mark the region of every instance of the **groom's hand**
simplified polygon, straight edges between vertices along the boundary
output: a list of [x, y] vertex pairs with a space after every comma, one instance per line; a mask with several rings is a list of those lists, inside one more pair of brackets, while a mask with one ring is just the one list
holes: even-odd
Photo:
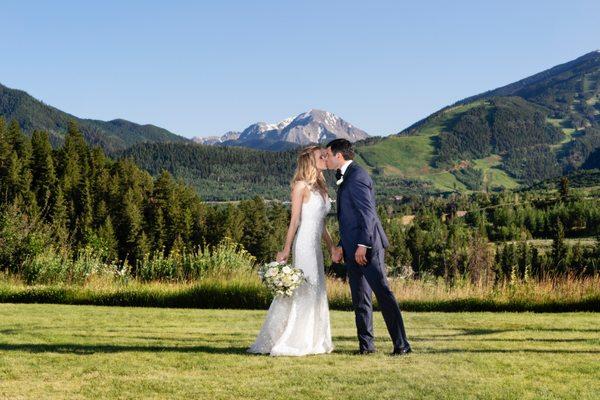
[[355, 259], [356, 263], [362, 266], [368, 265], [367, 264], [367, 260], [366, 256], [367, 248], [363, 246], [357, 246], [357, 249], [355, 255]]

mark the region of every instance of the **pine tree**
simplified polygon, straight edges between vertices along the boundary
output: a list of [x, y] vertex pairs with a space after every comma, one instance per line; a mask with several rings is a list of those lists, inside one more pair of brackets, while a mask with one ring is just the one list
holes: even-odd
[[76, 227], [75, 238], [77, 242], [83, 244], [87, 242], [91, 234], [93, 227], [93, 209], [92, 196], [90, 190], [89, 180], [84, 176], [76, 188], [74, 199], [75, 205], [75, 213], [77, 222]]
[[[182, 217], [179, 205], [175, 198], [175, 184], [170, 174], [166, 171], [162, 171], [161, 175], [155, 180], [150, 204], [155, 218], [154, 237], [154, 242], [156, 246], [160, 241], [160, 247], [164, 246], [167, 253], [170, 252], [171, 247], [177, 236], [181, 225]], [[160, 210], [160, 215], [161, 221], [155, 221], [158, 216], [158, 210]], [[160, 229], [160, 238], [157, 238], [157, 229]], [[156, 226], [157, 222], [160, 226]]]
[[273, 236], [272, 245], [270, 252], [274, 254], [283, 248], [289, 222], [290, 214], [289, 210], [280, 202], [273, 202], [269, 208], [269, 218], [270, 224], [273, 228]]
[[34, 131], [32, 137], [32, 163], [31, 167], [32, 175], [32, 189], [35, 193], [38, 205], [47, 213], [50, 203], [50, 198], [52, 194], [56, 189], [57, 180], [55, 172], [54, 163], [52, 155], [52, 150], [47, 133], [38, 131]]
[[12, 151], [10, 154], [6, 164], [6, 174], [3, 180], [3, 185], [5, 189], [4, 195], [8, 203], [12, 203], [21, 193], [21, 181], [22, 183], [21, 173], [22, 167], [16, 151]]
[[241, 243], [244, 247], [248, 251], [257, 258], [258, 262], [268, 262], [273, 255], [270, 251], [273, 246], [272, 228], [267, 217], [265, 202], [258, 196], [253, 199], [241, 202], [240, 206], [245, 218]]
[[11, 145], [13, 149], [17, 154], [19, 158], [23, 159], [27, 159], [30, 155], [30, 147], [27, 139], [22, 133], [19, 125], [17, 121], [13, 119], [8, 125], [7, 134], [7, 140]]
[[133, 252], [134, 265], [137, 267], [134, 271], [134, 275], [136, 275], [142, 261], [148, 257], [150, 253], [150, 243], [147, 236], [145, 232], [141, 231], [136, 240], [135, 241]]
[[9, 189], [9, 185], [7, 178], [9, 175], [10, 166], [12, 155], [12, 145], [8, 138], [8, 135], [4, 118], [0, 116], [0, 203], [8, 199]]
[[224, 217], [225, 222], [224, 224], [225, 232], [221, 235], [217, 234], [215, 236], [211, 230], [206, 234], [211, 236], [207, 241], [215, 244], [221, 241], [224, 236], [231, 238], [235, 243], [241, 243], [243, 235], [244, 214], [240, 208], [229, 204], [225, 210]]
[[137, 257], [140, 257], [139, 247], [148, 243], [140, 243], [142, 231], [143, 215], [137, 203], [135, 194], [133, 190], [129, 189], [124, 196], [122, 208], [122, 215], [120, 220], [121, 242], [121, 254], [119, 255], [121, 259], [128, 259], [131, 265], [135, 265]]
[[108, 216], [100, 227], [97, 231], [97, 236], [101, 246], [103, 246], [102, 253], [106, 261], [111, 261], [116, 260], [118, 256], [118, 243], [116, 239], [114, 228], [110, 216]]
[[[93, 214], [93, 224], [94, 228], [99, 227], [103, 225], [107, 218], [110, 218], [109, 212], [108, 208], [104, 199], [100, 199], [96, 204], [94, 213]], [[96, 196], [91, 196], [94, 197], [99, 196], [96, 191]]]
[[387, 264], [390, 268], [389, 272], [391, 276], [411, 275], [412, 271], [411, 264], [411, 255], [408, 247], [406, 243], [406, 235], [398, 219], [391, 219], [384, 229], [389, 239], [390, 245], [386, 250]]
[[155, 250], [163, 252], [165, 247], [166, 237], [166, 233], [163, 212], [161, 208], [157, 208], [154, 214], [154, 217], [152, 221], [153, 231], [153, 237], [154, 245], [153, 247]]
[[76, 191], [83, 178], [88, 176], [89, 168], [89, 149], [86, 144], [82, 135], [73, 121], [69, 121], [68, 130], [65, 138], [65, 142], [59, 153], [59, 175], [61, 179], [62, 188], [67, 201], [74, 201], [77, 194]]
[[419, 226], [419, 225], [415, 223], [410, 228], [408, 232], [408, 239], [407, 243], [411, 253], [412, 265], [414, 270], [418, 277], [424, 272], [425, 262], [425, 258], [424, 256], [426, 251], [425, 240], [426, 240], [425, 233]]
[[68, 224], [69, 223], [67, 209], [64, 196], [61, 187], [57, 186], [55, 194], [53, 200], [52, 204], [51, 217], [51, 221], [53, 228], [54, 233], [60, 243], [65, 243], [69, 237]]

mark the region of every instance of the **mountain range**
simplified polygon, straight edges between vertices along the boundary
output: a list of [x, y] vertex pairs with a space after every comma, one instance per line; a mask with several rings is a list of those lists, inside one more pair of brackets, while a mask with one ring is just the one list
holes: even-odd
[[[54, 141], [60, 143], [69, 118], [77, 120], [89, 143], [102, 145], [117, 157], [129, 157], [154, 174], [163, 169], [195, 186], [205, 199], [224, 200], [262, 193], [275, 197], [287, 196], [290, 169], [281, 167], [281, 159], [293, 163], [296, 147], [315, 142], [323, 142], [336, 137], [344, 137], [356, 143], [356, 162], [367, 168], [377, 182], [378, 193], [391, 196], [401, 193], [443, 193], [509, 189], [600, 167], [600, 51], [593, 51], [576, 59], [502, 87], [471, 96], [441, 109], [394, 135], [386, 137], [372, 137], [329, 112], [314, 109], [275, 124], [256, 123], [241, 131], [231, 131], [220, 137], [197, 138], [198, 144], [151, 125], [139, 125], [123, 120], [103, 121], [80, 119], [37, 101], [24, 92], [0, 86], [0, 116], [17, 120], [26, 132], [41, 128], [50, 132]], [[241, 176], [249, 183], [247, 187], [236, 186]], [[583, 175], [588, 183], [593, 175]]]
[[354, 142], [370, 137], [366, 132], [352, 125], [329, 111], [312, 109], [295, 117], [288, 118], [276, 124], [261, 122], [253, 124], [240, 132], [230, 131], [222, 136], [198, 137], [192, 139], [198, 143], [212, 145], [237, 146], [268, 150], [283, 150], [314, 143], [321, 143], [338, 138], [344, 138]]
[[508, 85], [466, 98], [439, 110], [395, 135], [366, 143], [358, 148], [359, 161], [375, 174], [387, 179], [398, 178], [419, 180], [440, 191], [495, 189], [510, 188], [558, 176], [595, 165], [594, 159], [598, 157], [597, 149], [600, 145], [600, 51], [593, 51], [574, 60], [554, 67]]
[[[79, 118], [42, 102], [23, 91], [9, 88], [0, 84], [0, 115], [8, 121], [16, 120], [24, 132], [30, 133], [36, 130], [47, 131], [54, 146], [62, 143], [69, 120], [75, 120], [88, 143], [101, 146], [110, 154], [140, 143], [166, 143], [170, 142], [189, 143], [189, 139], [178, 135], [163, 128], [148, 124], [142, 125], [122, 119], [107, 121]], [[367, 133], [328, 111], [312, 109], [293, 118], [289, 118], [276, 124], [268, 124], [264, 122], [255, 123], [240, 132], [231, 131], [221, 136], [197, 137], [192, 140], [197, 143], [209, 145], [237, 146], [276, 151], [284, 150], [312, 143], [322, 142], [337, 138], [345, 138], [354, 142], [368, 137]]]
[[30, 133], [36, 130], [42, 130], [49, 133], [51, 141], [54, 145], [62, 143], [69, 121], [73, 120], [77, 123], [87, 142], [94, 145], [99, 145], [109, 152], [121, 150], [137, 143], [150, 142], [189, 142], [189, 140], [165, 129], [152, 125], [141, 125], [122, 119], [117, 119], [106, 121], [79, 118], [44, 103], [34, 98], [24, 91], [9, 88], [0, 84], [0, 116], [4, 117], [6, 121], [16, 120], [24, 132]]

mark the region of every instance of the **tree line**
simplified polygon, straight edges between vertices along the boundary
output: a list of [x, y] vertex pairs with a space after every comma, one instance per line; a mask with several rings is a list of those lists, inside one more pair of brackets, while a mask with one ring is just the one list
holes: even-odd
[[[213, 205], [205, 203], [194, 189], [164, 170], [154, 177], [127, 157], [114, 160], [106, 156], [101, 148], [88, 146], [75, 123], [70, 123], [63, 147], [52, 148], [47, 133], [35, 131], [30, 138], [22, 133], [17, 123], [0, 120], [0, 269], [17, 275], [40, 253], [52, 251], [74, 259], [91, 252], [106, 263], [129, 264], [134, 278], [144, 260], [209, 249], [226, 239], [241, 245], [259, 262], [270, 261], [283, 242], [290, 216], [289, 207], [279, 202], [266, 202], [260, 197], [222, 205]], [[600, 252], [598, 242], [590, 247], [568, 245], [565, 238], [598, 236], [600, 221], [600, 203], [597, 195], [570, 190], [568, 182], [562, 181], [558, 192], [543, 190], [525, 192], [479, 193], [446, 197], [409, 196], [398, 202], [382, 203], [378, 210], [391, 242], [385, 259], [391, 274], [419, 277], [430, 276], [443, 277], [449, 281], [466, 276], [481, 282], [571, 274], [596, 274]], [[552, 251], [543, 253], [525, 241], [534, 238], [552, 239]], [[335, 237], [337, 229], [334, 210], [326, 221]], [[413, 224], [404, 225], [401, 218], [406, 215], [415, 215]], [[334, 270], [327, 261], [328, 270]]]

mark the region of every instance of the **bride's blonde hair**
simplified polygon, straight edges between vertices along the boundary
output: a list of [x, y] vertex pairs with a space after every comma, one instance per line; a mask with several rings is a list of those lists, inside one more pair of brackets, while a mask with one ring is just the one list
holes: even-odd
[[301, 181], [306, 182], [311, 189], [317, 189], [322, 193], [327, 193], [327, 185], [322, 171], [317, 168], [314, 156], [314, 152], [321, 149], [321, 147], [316, 145], [312, 145], [304, 148], [298, 154], [296, 171], [290, 185], [293, 187], [296, 182]]

